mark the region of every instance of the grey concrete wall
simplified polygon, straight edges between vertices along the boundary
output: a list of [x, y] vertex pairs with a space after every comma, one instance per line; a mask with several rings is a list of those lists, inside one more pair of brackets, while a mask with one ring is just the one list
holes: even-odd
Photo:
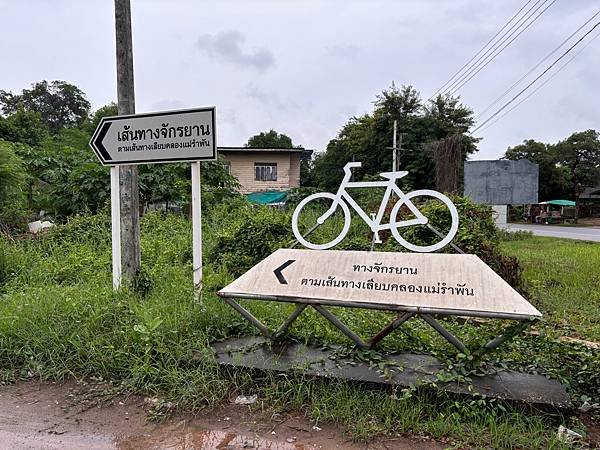
[[465, 183], [464, 194], [477, 203], [495, 205], [509, 205], [533, 204], [538, 202], [538, 186], [539, 174], [538, 165], [526, 160], [513, 161], [509, 160], [487, 160], [485, 161], [466, 161], [464, 167], [464, 173]]

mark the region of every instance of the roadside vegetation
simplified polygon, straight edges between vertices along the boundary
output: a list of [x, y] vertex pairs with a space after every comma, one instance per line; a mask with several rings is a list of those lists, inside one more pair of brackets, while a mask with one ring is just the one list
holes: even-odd
[[[555, 436], [559, 423], [583, 432], [584, 427], [577, 417], [539, 411], [535, 407], [480, 398], [464, 398], [425, 389], [382, 389], [377, 387], [290, 374], [284, 375], [221, 369], [215, 365], [209, 344], [230, 336], [253, 334], [257, 331], [215, 295], [215, 291], [264, 256], [292, 241], [289, 229], [290, 211], [251, 207], [241, 200], [225, 205], [216, 205], [205, 216], [205, 276], [202, 297], [195, 302], [191, 282], [191, 225], [185, 217], [161, 213], [147, 214], [142, 221], [143, 284], [113, 293], [110, 272], [110, 221], [106, 213], [75, 217], [43, 236], [0, 240], [0, 374], [3, 382], [34, 378], [51, 379], [102, 377], [124, 390], [161, 396], [181, 409], [193, 411], [225, 401], [232, 392], [260, 395], [262, 407], [278, 410], [299, 409], [316, 422], [335, 421], [348, 428], [357, 440], [383, 433], [422, 434], [474, 446], [534, 448], [560, 446]], [[597, 341], [600, 330], [598, 323], [597, 273], [592, 262], [600, 258], [600, 246], [524, 236], [520, 239], [501, 243], [505, 253], [522, 257], [526, 285], [534, 305], [544, 313], [544, 320], [535, 327], [536, 335], [526, 334], [480, 360], [458, 353], [416, 321], [409, 325], [415, 340], [399, 332], [387, 338], [366, 360], [389, 351], [412, 350], [430, 353], [447, 362], [447, 370], [439, 376], [441, 380], [464, 380], [495, 365], [544, 374], [566, 383], [575, 405], [600, 401], [600, 358], [597, 351], [582, 344], [557, 340], [561, 335]], [[304, 314], [290, 330], [294, 337], [308, 343], [340, 344], [351, 350], [349, 341], [315, 314]], [[390, 318], [385, 312], [335, 310], [338, 315], [360, 333], [368, 336]], [[446, 325], [473, 346], [498, 331], [498, 324], [488, 323], [475, 327], [447, 321]], [[291, 310], [289, 305], [247, 301], [246, 305], [264, 322], [274, 327]], [[355, 248], [369, 245], [369, 236], [357, 228], [349, 240]], [[491, 228], [482, 240], [492, 244], [497, 238]], [[485, 220], [476, 220], [483, 227]]]
[[[142, 270], [135, 282], [116, 292], [112, 290], [108, 169], [100, 166], [86, 143], [102, 116], [116, 114], [116, 104], [107, 105], [92, 113], [83, 91], [63, 81], [39, 82], [17, 94], [0, 90], [0, 383], [27, 379], [103, 378], [112, 384], [111, 392], [128, 391], [161, 397], [157, 417], [167, 414], [166, 405], [190, 412], [226, 401], [235, 393], [258, 394], [261, 401], [252, 407], [276, 410], [300, 410], [315, 422], [334, 421], [347, 428], [355, 439], [366, 439], [379, 434], [423, 434], [461, 446], [504, 448], [556, 448], [562, 445], [555, 436], [559, 424], [584, 433], [586, 421], [598, 420], [600, 397], [600, 351], [589, 343], [600, 341], [600, 288], [597, 265], [600, 258], [600, 245], [538, 238], [525, 234], [501, 235], [491, 221], [490, 210], [453, 195], [462, 221], [454, 242], [468, 252], [478, 255], [545, 315], [532, 329], [490, 354], [459, 353], [418, 320], [408, 322], [410, 334], [394, 333], [371, 352], [356, 352], [348, 340], [313, 311], [307, 311], [294, 324], [288, 337], [309, 344], [336, 344], [366, 364], [378, 363], [386, 352], [409, 350], [435, 355], [445, 364], [439, 380], [469, 382], [471, 376], [488, 372], [497, 367], [547, 375], [565, 384], [575, 407], [583, 406], [587, 413], [580, 415], [478, 397], [461, 397], [426, 388], [395, 389], [307, 377], [301, 373], [279, 374], [218, 368], [209, 345], [229, 337], [256, 334], [256, 330], [215, 295], [216, 291], [278, 248], [291, 245], [291, 210], [308, 193], [337, 186], [345, 163], [356, 157], [364, 166], [354, 175], [365, 179], [391, 167], [391, 152], [379, 150], [390, 146], [393, 121], [398, 119], [403, 137], [402, 165], [412, 173], [402, 181], [406, 190], [432, 187], [445, 192], [460, 192], [462, 162], [476, 150], [477, 139], [466, 133], [473, 122], [472, 111], [454, 98], [442, 95], [426, 105], [412, 86], [392, 87], [377, 97], [373, 113], [349, 120], [323, 154], [301, 167], [304, 187], [291, 192], [287, 210], [251, 206], [237, 191], [238, 185], [220, 162], [205, 163], [202, 170], [204, 277], [202, 295], [196, 296], [192, 287], [191, 225], [185, 214], [189, 208], [189, 167], [184, 164], [140, 166], [140, 202], [150, 210], [142, 219]], [[444, 324], [473, 350], [506, 325], [498, 321], [466, 321], [447, 319]], [[344, 321], [362, 336], [371, 335], [390, 320], [390, 313], [331, 308]], [[262, 321], [272, 328], [291, 312], [292, 305], [248, 301], [243, 303]], [[372, 238], [366, 226], [355, 220], [339, 249], [368, 250]], [[272, 130], [250, 138], [246, 146], [293, 146], [291, 139]], [[430, 202], [419, 207], [444, 232], [450, 219], [441, 206]], [[52, 219], [58, 226], [39, 236], [26, 233], [27, 221]], [[380, 202], [377, 192], [366, 190], [356, 198], [369, 212]], [[314, 232], [314, 238], [329, 240], [340, 226], [339, 218]], [[382, 233], [378, 251], [404, 251], [388, 233]], [[432, 237], [413, 227], [404, 237], [414, 243], [424, 243]], [[320, 206], [306, 212], [305, 221], [317, 216]], [[590, 142], [598, 137], [588, 133]]]

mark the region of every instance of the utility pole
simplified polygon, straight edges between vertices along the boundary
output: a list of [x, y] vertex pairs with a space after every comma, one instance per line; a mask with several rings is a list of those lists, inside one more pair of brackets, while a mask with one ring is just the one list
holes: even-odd
[[393, 139], [392, 151], [393, 153], [392, 158], [393, 168], [392, 166], [392, 171], [397, 171], [397, 153], [396, 149], [397, 139], [397, 120], [394, 120], [393, 127]]
[[400, 158], [402, 147], [402, 142], [403, 134], [405, 133], [399, 133], [398, 140], [398, 144], [397, 148], [395, 148], [396, 161], [396, 165], [395, 170], [398, 171], [400, 166]]
[[392, 149], [392, 171], [398, 171], [400, 164], [399, 150], [401, 150], [402, 146], [402, 140], [403, 132], [398, 135], [397, 130], [397, 120], [394, 120], [393, 127], [393, 144], [391, 148], [387, 147], [388, 149]]
[[[118, 253], [120, 257], [119, 266], [122, 267], [124, 277], [130, 281], [134, 280], [140, 270], [140, 241], [138, 171], [137, 166], [131, 165], [124, 165], [111, 168], [111, 177], [117, 177], [120, 194], [117, 204], [120, 204], [120, 219], [113, 217], [113, 221], [120, 225], [120, 239], [121, 245]], [[118, 115], [135, 114], [135, 100], [131, 19], [130, 0], [115, 0], [116, 59], [117, 75]], [[117, 279], [113, 269], [113, 284], [120, 285], [120, 269]], [[113, 223], [113, 237], [115, 233], [115, 224]], [[113, 258], [115, 246], [113, 238]]]

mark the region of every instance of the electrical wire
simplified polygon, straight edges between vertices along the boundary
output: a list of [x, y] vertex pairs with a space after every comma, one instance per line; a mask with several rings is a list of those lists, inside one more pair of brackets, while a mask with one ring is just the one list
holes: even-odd
[[564, 40], [553, 50], [549, 53], [542, 59], [533, 67], [526, 73], [522, 76], [507, 89], [497, 98], [475, 117], [475, 121], [481, 117], [488, 111], [492, 108], [518, 85], [539, 67], [562, 47], [574, 36], [580, 31], [596, 17], [600, 14], [600, 10], [599, 10], [583, 24]]
[[[538, 20], [540, 16], [550, 8], [557, 0], [552, 0], [541, 12], [528, 23], [518, 32], [518, 34], [514, 35], [519, 29], [515, 30], [501, 42], [497, 45], [499, 46], [505, 43], [509, 39], [511, 40], [496, 52], [489, 55], [488, 54], [487, 61], [480, 61], [477, 67], [473, 67], [469, 74], [467, 74], [447, 93], [453, 95], [472, 79], [498, 56], [513, 42], [534, 23]], [[536, 13], [539, 9], [538, 7], [532, 15]], [[530, 15], [527, 20], [532, 16]], [[543, 6], [543, 4], [539, 7]]]
[[489, 44], [493, 42], [496, 38], [525, 8], [532, 0], [528, 0], [492, 37], [481, 49], [454, 74], [439, 88], [432, 94], [428, 100], [431, 100], [434, 96], [440, 92], [453, 81], [455, 77], [461, 73], [467, 66], [477, 58], [477, 56], [487, 48]]
[[479, 130], [480, 133], [492, 126], [511, 112], [536, 93], [559, 73], [572, 61], [579, 55], [596, 39], [600, 36], [600, 31], [596, 35], [591, 38], [585, 46], [580, 49], [580, 51], [575, 54], [561, 66], [550, 76], [548, 78], [525, 97], [522, 99], [515, 105], [506, 111], [492, 122], [488, 124]]
[[481, 124], [474, 129], [471, 134], [476, 132], [489, 122], [496, 117], [512, 103], [526, 91], [549, 71], [561, 60], [569, 53], [600, 25], [600, 22], [598, 22], [582, 36], [570, 47], [564, 52], [538, 76], [514, 96], [499, 109]]

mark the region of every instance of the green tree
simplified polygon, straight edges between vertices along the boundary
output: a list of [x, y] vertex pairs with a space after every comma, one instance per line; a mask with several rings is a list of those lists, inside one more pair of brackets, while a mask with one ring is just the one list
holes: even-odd
[[111, 102], [95, 111], [90, 117], [89, 124], [89, 129], [90, 133], [93, 133], [97, 127], [100, 121], [103, 117], [114, 116], [118, 115], [118, 107], [115, 102]]
[[256, 135], [249, 138], [247, 143], [245, 146], [249, 148], [293, 148], [292, 140], [290, 137], [282, 133], [279, 133], [272, 129], [267, 132], [262, 132]]
[[375, 98], [373, 113], [351, 118], [334, 139], [330, 141], [325, 152], [315, 158], [310, 180], [314, 185], [328, 190], [335, 189], [343, 176], [343, 165], [353, 160], [362, 162], [362, 168], [354, 172], [357, 179], [392, 169], [393, 122], [397, 121], [402, 140], [402, 151], [399, 155], [401, 168], [410, 174], [401, 181], [412, 188], [435, 187], [435, 157], [428, 145], [455, 135], [461, 136], [461, 164], [468, 155], [476, 150], [477, 139], [465, 134], [473, 123], [472, 111], [460, 103], [458, 98], [446, 96], [439, 96], [424, 106], [418, 92], [411, 86], [396, 87], [394, 83], [390, 88], [385, 90]]
[[560, 164], [557, 150], [554, 145], [544, 143], [533, 140], [526, 140], [521, 144], [507, 149], [503, 158], [514, 160], [526, 159], [538, 165], [539, 169], [539, 179], [538, 196], [540, 201], [569, 198], [571, 193], [568, 183], [569, 174], [568, 169]]
[[84, 92], [77, 87], [64, 81], [56, 80], [49, 83], [44, 80], [34, 84], [31, 89], [24, 89], [21, 94], [14, 94], [10, 92], [0, 90], [0, 106], [4, 115], [10, 115], [22, 108], [26, 111], [34, 111], [40, 114], [42, 120], [53, 134], [65, 127], [74, 125], [81, 126], [89, 117], [90, 105]]
[[30, 146], [36, 146], [41, 144], [48, 136], [48, 129], [42, 121], [41, 116], [37, 111], [27, 111], [22, 107], [18, 107], [16, 111], [6, 117], [0, 117], [0, 139], [12, 142], [17, 142], [26, 144]]
[[575, 218], [576, 222], [578, 218], [579, 202], [579, 198], [585, 187], [596, 186], [600, 183], [600, 146], [599, 133], [595, 130], [590, 129], [582, 132], [576, 132], [572, 134], [566, 139], [561, 141], [556, 144], [556, 151], [559, 163], [568, 170], [569, 180], [569, 185], [573, 196], [576, 202], [576, 209]]

